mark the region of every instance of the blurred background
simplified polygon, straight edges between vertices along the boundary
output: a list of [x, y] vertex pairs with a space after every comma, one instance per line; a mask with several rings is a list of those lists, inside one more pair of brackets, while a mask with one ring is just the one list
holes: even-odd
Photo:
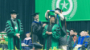
[[[24, 33], [22, 37], [22, 40], [25, 36], [25, 33], [28, 32], [32, 31], [31, 30], [31, 24], [33, 19], [31, 15], [36, 12], [39, 12], [40, 14], [40, 21], [44, 22], [48, 23], [47, 22], [44, 17], [45, 17], [45, 14], [46, 10], [53, 10], [58, 7], [59, 9], [60, 8], [65, 12], [62, 14], [66, 14], [64, 13], [67, 12], [70, 8], [70, 6], [72, 6], [72, 10], [71, 11], [68, 15], [63, 15], [67, 18], [67, 28], [68, 30], [73, 29], [78, 32], [79, 35], [80, 31], [85, 30], [90, 31], [90, 27], [89, 29], [90, 25], [90, 14], [89, 16], [90, 12], [90, 5], [89, 7], [90, 3], [90, 0], [84, 0], [80, 1], [80, 0], [79, 1], [77, 0], [73, 1], [73, 0], [70, 1], [66, 0], [59, 1], [59, 7], [58, 6], [54, 6], [56, 5], [58, 0], [42, 0], [44, 1], [40, 0], [0, 0], [0, 32], [4, 31], [5, 29], [6, 21], [10, 19], [10, 14], [11, 10], [16, 10], [18, 13], [18, 17], [17, 18], [21, 19], [22, 22], [24, 27]], [[64, 2], [65, 2], [67, 9], [64, 7], [63, 6]], [[73, 17], [71, 18], [69, 20], [69, 17]], [[69, 15], [73, 14], [72, 15], [72, 16]]]

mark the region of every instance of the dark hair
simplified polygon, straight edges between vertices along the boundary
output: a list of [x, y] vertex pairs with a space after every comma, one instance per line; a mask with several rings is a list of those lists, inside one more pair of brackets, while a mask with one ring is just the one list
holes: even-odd
[[60, 12], [62, 12], [60, 11], [64, 12], [59, 8], [54, 9], [57, 10]]
[[39, 13], [35, 13], [31, 15], [34, 17], [37, 15], [39, 15]]
[[71, 28], [70, 31], [73, 30], [75, 33], [75, 30]]
[[50, 15], [50, 17], [55, 17], [55, 15]]

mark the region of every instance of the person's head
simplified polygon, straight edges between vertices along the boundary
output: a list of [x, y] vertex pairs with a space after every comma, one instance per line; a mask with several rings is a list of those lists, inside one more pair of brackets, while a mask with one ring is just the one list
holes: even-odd
[[55, 15], [50, 15], [50, 21], [51, 23], [55, 23]]
[[26, 37], [30, 37], [30, 34], [32, 33], [26, 33]]
[[80, 36], [85, 36], [85, 34], [86, 36], [85, 31], [82, 31], [80, 34]]
[[87, 31], [85, 31], [85, 35], [88, 36], [89, 35]]
[[13, 10], [10, 15], [11, 15], [11, 18], [16, 19], [17, 17], [17, 12], [14, 10]]
[[77, 35], [77, 32], [74, 32], [75, 35]]
[[74, 35], [74, 30], [72, 30], [74, 29], [70, 30], [70, 35]]
[[33, 13], [34, 20], [38, 20], [39, 18], [39, 13], [35, 13], [34, 15]]
[[55, 11], [59, 11], [61, 14], [63, 12], [60, 8], [56, 8]]
[[[56, 8], [55, 11], [58, 11], [62, 14], [63, 11], [59, 8]], [[57, 15], [56, 13], [55, 16]]]

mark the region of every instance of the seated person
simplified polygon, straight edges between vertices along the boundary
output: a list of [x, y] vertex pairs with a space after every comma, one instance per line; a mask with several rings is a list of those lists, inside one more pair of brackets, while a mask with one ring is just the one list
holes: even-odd
[[61, 49], [66, 50], [67, 50], [67, 46], [69, 38], [70, 37], [69, 34], [70, 31], [68, 29], [67, 32], [65, 36], [64, 37], [60, 37], [60, 44], [59, 45]]
[[74, 44], [78, 38], [77, 32], [74, 32], [73, 38]]
[[72, 50], [75, 42], [76, 37], [74, 29], [71, 29], [70, 32], [70, 34], [67, 45], [68, 45], [67, 48], [67, 50]]
[[83, 50], [87, 48], [87, 50], [89, 50], [90, 48], [90, 37], [88, 33], [88, 32], [85, 31], [85, 37], [84, 41], [82, 45], [82, 48]]
[[85, 37], [85, 31], [82, 31], [80, 34], [80, 35], [76, 42], [77, 45], [74, 47], [77, 48], [79, 50], [80, 50], [83, 44]]
[[26, 33], [26, 37], [23, 41], [22, 45], [24, 50], [29, 50], [30, 48], [31, 45], [32, 47], [32, 41], [30, 35], [32, 33]]

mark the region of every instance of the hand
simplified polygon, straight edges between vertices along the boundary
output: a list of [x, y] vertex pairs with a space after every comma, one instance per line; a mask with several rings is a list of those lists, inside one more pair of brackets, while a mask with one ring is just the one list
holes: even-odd
[[78, 45], [78, 47], [81, 47], [83, 45]]
[[48, 31], [46, 31], [46, 34], [48, 34]]
[[44, 23], [42, 27], [45, 27], [47, 25], [45, 24]]
[[53, 33], [51, 32], [46, 31], [46, 34], [51, 35]]
[[60, 12], [56, 10], [55, 12], [56, 14], [60, 14]]
[[27, 44], [26, 46], [28, 46]]
[[19, 38], [20, 38], [20, 36], [16, 36]]
[[51, 12], [49, 11], [51, 10], [47, 10], [47, 13]]
[[21, 34], [17, 33], [16, 32], [16, 36], [19, 36]]
[[20, 38], [20, 34], [18, 33], [15, 35], [19, 38]]
[[53, 34], [51, 33], [53, 32], [49, 32], [49, 35]]
[[83, 45], [76, 45], [77, 48], [81, 47]]

